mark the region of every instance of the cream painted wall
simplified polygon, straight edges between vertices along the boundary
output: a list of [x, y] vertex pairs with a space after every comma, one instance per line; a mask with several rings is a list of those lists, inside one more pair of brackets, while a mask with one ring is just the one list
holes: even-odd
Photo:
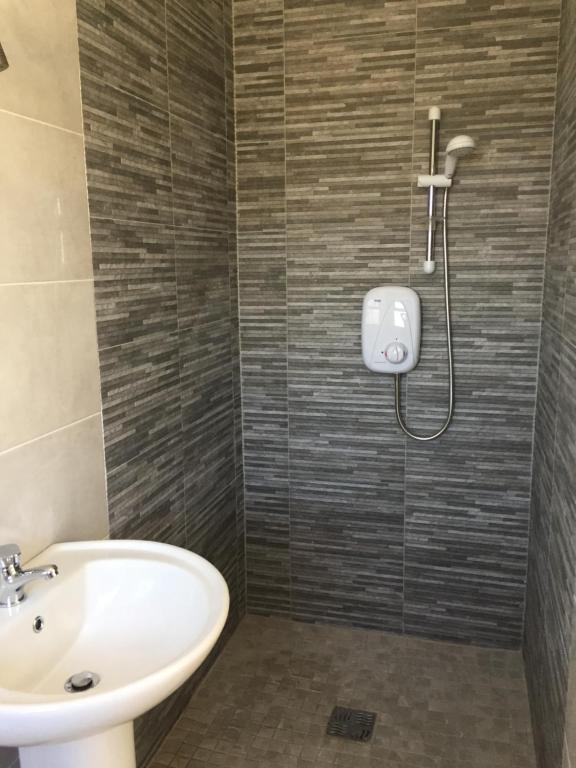
[[84, 157], [75, 0], [0, 0], [1, 42], [11, 66], [0, 74], [0, 427], [0, 543], [17, 542], [27, 559], [55, 541], [105, 537], [108, 533], [103, 443], [92, 267]]

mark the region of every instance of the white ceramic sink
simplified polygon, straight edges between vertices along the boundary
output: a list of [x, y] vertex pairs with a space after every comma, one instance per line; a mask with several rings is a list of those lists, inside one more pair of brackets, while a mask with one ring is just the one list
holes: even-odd
[[[56, 563], [60, 574], [50, 581], [36, 581], [26, 586], [27, 599], [16, 608], [0, 608], [0, 647], [3, 653], [0, 668], [0, 745], [20, 747], [22, 768], [55, 768], [134, 765], [132, 721], [170, 695], [199, 667], [214, 645], [223, 628], [229, 608], [228, 588], [221, 574], [203, 558], [180, 548], [143, 541], [101, 541], [53, 545], [26, 566]], [[70, 675], [85, 671], [96, 673], [101, 681], [91, 690], [71, 693], [63, 688]], [[41, 632], [34, 632], [34, 621], [40, 616], [45, 624]]]

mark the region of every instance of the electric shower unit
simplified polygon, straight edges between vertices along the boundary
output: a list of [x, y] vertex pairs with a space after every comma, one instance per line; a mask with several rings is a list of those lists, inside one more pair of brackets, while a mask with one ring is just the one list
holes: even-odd
[[[447, 418], [439, 430], [429, 435], [416, 434], [409, 429], [402, 416], [400, 384], [400, 376], [414, 369], [419, 360], [421, 332], [421, 315], [420, 298], [414, 290], [408, 287], [390, 285], [378, 287], [369, 291], [364, 298], [362, 318], [362, 349], [364, 363], [371, 371], [392, 374], [395, 378], [395, 412], [400, 427], [410, 438], [421, 441], [431, 441], [441, 436], [448, 429], [454, 413], [455, 395], [450, 300], [447, 227], [449, 191], [452, 185], [459, 160], [473, 151], [475, 147], [474, 139], [466, 135], [458, 135], [448, 142], [445, 154], [444, 173], [437, 173], [437, 153], [441, 112], [437, 106], [429, 109], [430, 132], [429, 173], [417, 177], [418, 187], [427, 188], [427, 227], [426, 252], [422, 271], [431, 276], [435, 271], [435, 242], [437, 225], [441, 222], [443, 251], [445, 315], [449, 382], [449, 401]], [[440, 216], [436, 211], [436, 190], [444, 191]]]

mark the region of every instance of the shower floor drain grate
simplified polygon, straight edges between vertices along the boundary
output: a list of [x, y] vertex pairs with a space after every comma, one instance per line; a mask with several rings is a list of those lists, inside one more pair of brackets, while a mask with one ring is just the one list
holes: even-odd
[[327, 735], [337, 736], [350, 739], [355, 741], [366, 742], [370, 740], [372, 736], [376, 717], [376, 713], [366, 711], [336, 706], [333, 710], [328, 721], [326, 732]]

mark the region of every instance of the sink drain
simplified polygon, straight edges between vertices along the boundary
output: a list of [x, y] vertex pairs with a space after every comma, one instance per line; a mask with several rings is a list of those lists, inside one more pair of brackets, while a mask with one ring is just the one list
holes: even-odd
[[84, 672], [77, 673], [68, 678], [64, 686], [65, 690], [72, 693], [81, 692], [94, 688], [100, 681], [100, 677], [98, 674], [88, 671], [82, 671]]

